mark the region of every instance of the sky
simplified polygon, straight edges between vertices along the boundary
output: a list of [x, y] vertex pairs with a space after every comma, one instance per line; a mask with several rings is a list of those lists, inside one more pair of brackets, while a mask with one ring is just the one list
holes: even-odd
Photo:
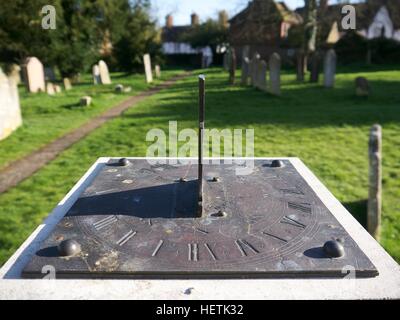
[[[203, 21], [210, 17], [216, 19], [218, 11], [225, 9], [231, 17], [247, 6], [248, 0], [152, 0], [153, 16], [157, 18], [162, 27], [165, 23], [165, 16], [168, 14], [172, 14], [174, 18], [174, 25], [185, 25], [190, 24], [190, 15], [195, 11], [200, 17], [201, 21]], [[292, 10], [304, 4], [304, 0], [283, 0]], [[338, 1], [331, 0], [332, 4], [333, 3]], [[355, 0], [351, 2], [357, 2]]]

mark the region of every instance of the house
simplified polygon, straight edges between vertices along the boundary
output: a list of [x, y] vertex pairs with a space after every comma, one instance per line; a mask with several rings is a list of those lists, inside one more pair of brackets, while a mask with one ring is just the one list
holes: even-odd
[[247, 46], [252, 56], [257, 51], [265, 60], [273, 52], [277, 52], [284, 57], [291, 54], [283, 45], [292, 27], [302, 25], [303, 19], [301, 15], [289, 9], [284, 2], [276, 2], [272, 0], [252, 0], [245, 9], [229, 20], [230, 24], [229, 33], [229, 42], [235, 49], [239, 58], [242, 54], [242, 52]]
[[168, 64], [176, 65], [183, 64], [187, 64], [203, 67], [207, 67], [211, 65], [213, 61], [213, 54], [210, 47], [198, 48], [194, 48], [188, 43], [186, 43], [181, 40], [182, 36], [192, 28], [197, 26], [200, 23], [198, 14], [193, 13], [191, 16], [191, 24], [184, 26], [174, 26], [173, 21], [173, 15], [167, 15], [165, 25], [162, 29], [162, 50], [166, 58]]
[[[356, 15], [356, 29], [357, 33], [368, 39], [372, 39], [382, 37], [395, 40], [400, 41], [400, 0], [369, 0], [365, 2], [350, 4], [355, 7]], [[341, 26], [341, 21], [344, 16], [341, 11], [345, 3], [329, 5], [327, 0], [322, 1], [318, 11], [320, 26], [319, 32], [321, 37], [331, 44], [335, 43], [349, 31], [343, 30]], [[305, 8], [300, 8], [295, 11], [303, 17], [305, 14]]]
[[[284, 2], [276, 2], [272, 0], [252, 0], [244, 10], [240, 12], [230, 20], [229, 37], [230, 44], [235, 48], [239, 58], [244, 48], [250, 49], [250, 57], [257, 51], [263, 59], [267, 59], [272, 52], [278, 52], [284, 60], [292, 59], [295, 53], [295, 49], [298, 45], [294, 45], [290, 40], [290, 35], [296, 34], [297, 39], [302, 32], [302, 28], [305, 20], [305, 8], [299, 8], [293, 11], [288, 8]], [[358, 33], [366, 38], [371, 39], [383, 36], [389, 39], [400, 40], [400, 0], [368, 0], [364, 3], [351, 4], [356, 8], [356, 28]], [[343, 17], [342, 8], [346, 3], [330, 5], [328, 0], [321, 0], [318, 10], [318, 16], [319, 26], [318, 30], [319, 36], [323, 43], [332, 45], [345, 35], [347, 31], [342, 29], [341, 22]]]

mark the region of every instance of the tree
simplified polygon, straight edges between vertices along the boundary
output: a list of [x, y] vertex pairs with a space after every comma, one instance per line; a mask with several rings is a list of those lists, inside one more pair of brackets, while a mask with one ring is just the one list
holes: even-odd
[[218, 45], [227, 43], [228, 33], [226, 26], [220, 21], [216, 21], [209, 18], [205, 23], [192, 27], [189, 31], [182, 35], [182, 41], [185, 42], [190, 43], [192, 47], [197, 48], [205, 47], [210, 46], [214, 54], [215, 54]]
[[142, 70], [143, 62], [142, 60], [145, 53], [150, 53], [151, 56], [157, 60], [161, 54], [161, 47], [160, 34], [157, 29], [155, 21], [152, 20], [149, 13], [150, 3], [149, 1], [136, 1], [127, 19], [125, 31], [115, 45], [115, 50], [114, 54], [117, 62], [117, 68], [128, 71]]

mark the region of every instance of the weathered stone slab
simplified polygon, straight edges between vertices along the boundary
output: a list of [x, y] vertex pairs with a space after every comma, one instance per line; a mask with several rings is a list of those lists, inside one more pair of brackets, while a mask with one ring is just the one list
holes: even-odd
[[156, 78], [161, 78], [161, 70], [160, 65], [156, 65], [155, 68], [155, 74]]
[[64, 86], [65, 90], [71, 90], [72, 88], [71, 82], [69, 78], [64, 78], [63, 81]]
[[53, 83], [48, 82], [46, 85], [46, 91], [48, 95], [54, 95], [56, 92], [55, 87]]
[[26, 59], [26, 60], [23, 66], [23, 71], [25, 75], [26, 84], [28, 91], [32, 93], [41, 92], [45, 92], [46, 90], [44, 72], [43, 64], [35, 57], [30, 57]]
[[80, 105], [83, 106], [87, 106], [91, 105], [92, 101], [92, 98], [89, 96], [85, 96], [81, 98], [80, 101]]
[[100, 80], [101, 84], [105, 85], [110, 84], [111, 84], [111, 81], [107, 64], [102, 60], [100, 60], [98, 64], [100, 76]]
[[145, 54], [143, 57], [144, 68], [146, 80], [147, 83], [151, 83], [153, 82], [153, 78], [151, 62], [151, 58], [149, 54]]
[[281, 95], [280, 84], [281, 60], [281, 59], [278, 53], [274, 53], [270, 56], [269, 63], [269, 72], [270, 70], [269, 79], [270, 79], [269, 86], [269, 92], [274, 95]]
[[13, 78], [7, 77], [0, 67], [0, 140], [4, 139], [8, 136], [22, 124], [22, 119], [21, 115], [17, 85]]
[[250, 62], [250, 71], [251, 85], [257, 87], [257, 76], [258, 68], [260, 60], [260, 55], [257, 53], [256, 52], [253, 56], [252, 60]]
[[229, 76], [229, 83], [232, 85], [236, 84], [235, 83], [236, 74], [237, 62], [236, 53], [234, 48], [231, 48], [230, 51], [230, 57]]
[[100, 84], [101, 84], [100, 71], [99, 67], [97, 64], [93, 66], [92, 69], [93, 82], [95, 85]]
[[357, 77], [355, 80], [356, 91], [356, 95], [361, 97], [365, 97], [369, 96], [370, 92], [370, 87], [368, 81], [365, 77]]
[[333, 88], [335, 83], [336, 64], [337, 60], [336, 54], [334, 50], [330, 49], [331, 50], [328, 50], [325, 56], [324, 63], [324, 86], [327, 88]]
[[248, 57], [247, 57], [243, 59], [242, 64], [241, 84], [242, 85], [246, 86], [250, 84], [250, 61]]
[[256, 77], [256, 88], [263, 91], [267, 91], [267, 71], [268, 67], [266, 62], [264, 60], [260, 60], [259, 62], [258, 60], [258, 65], [256, 66], [257, 70]]

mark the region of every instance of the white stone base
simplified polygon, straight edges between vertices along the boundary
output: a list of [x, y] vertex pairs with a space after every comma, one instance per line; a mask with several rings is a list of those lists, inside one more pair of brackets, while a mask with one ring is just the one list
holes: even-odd
[[[20, 274], [23, 268], [32, 255], [36, 252], [41, 241], [45, 239], [52, 229], [65, 214], [77, 199], [79, 195], [90, 183], [100, 169], [110, 158], [100, 158], [59, 204], [44, 222], [35, 231], [0, 270], [0, 299], [205, 299], [214, 300], [237, 299], [241, 300], [250, 299], [400, 299], [400, 267], [338, 201], [302, 162], [297, 158], [288, 158], [322, 200], [327, 207], [353, 238], [379, 271], [379, 276], [373, 278], [351, 279], [297, 279], [205, 280], [30, 280], [20, 279]], [[190, 295], [184, 293], [189, 288], [193, 288]]]

